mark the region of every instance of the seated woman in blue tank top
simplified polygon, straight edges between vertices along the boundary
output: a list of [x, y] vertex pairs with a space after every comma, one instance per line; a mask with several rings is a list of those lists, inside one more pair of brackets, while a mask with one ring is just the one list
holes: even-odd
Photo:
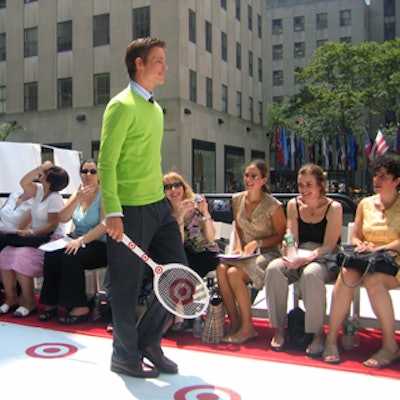
[[288, 286], [298, 280], [300, 292], [305, 308], [305, 333], [313, 333], [313, 339], [306, 349], [306, 354], [310, 357], [318, 357], [322, 355], [324, 340], [324, 321], [326, 313], [326, 296], [325, 283], [331, 282], [335, 278], [336, 272], [330, 268], [332, 263], [324, 256], [335, 251], [340, 238], [343, 212], [341, 204], [328, 198], [325, 194], [326, 180], [325, 174], [321, 168], [314, 164], [305, 164], [298, 172], [297, 183], [300, 195], [290, 200], [287, 207], [287, 228], [291, 230], [300, 249], [308, 249], [308, 253], [298, 253], [297, 257], [293, 259], [281, 258], [273, 260], [268, 266], [265, 278], [266, 286], [266, 296], [271, 328], [275, 329], [274, 335], [271, 341], [271, 349], [277, 351], [283, 351], [285, 347], [285, 327], [287, 310]]
[[97, 163], [90, 159], [82, 162], [80, 169], [82, 184], [68, 200], [59, 215], [61, 222], [66, 222], [72, 219], [73, 225], [73, 230], [70, 235], [73, 240], [68, 243], [65, 248], [45, 254], [44, 267], [44, 279], [40, 298], [40, 302], [46, 305], [43, 311], [39, 316], [39, 320], [46, 321], [56, 316], [59, 307], [63, 307], [68, 311], [67, 315], [60, 318], [59, 322], [68, 325], [89, 321], [90, 311], [86, 295], [85, 269], [93, 269], [106, 266], [107, 262], [105, 226], [101, 223], [104, 218], [104, 213], [97, 173]]

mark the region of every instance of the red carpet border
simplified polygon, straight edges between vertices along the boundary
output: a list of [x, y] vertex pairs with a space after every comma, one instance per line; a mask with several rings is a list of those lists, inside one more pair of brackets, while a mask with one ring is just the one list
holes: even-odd
[[[258, 339], [241, 345], [227, 344], [216, 344], [204, 343], [199, 339], [194, 338], [191, 332], [171, 332], [162, 340], [162, 346], [206, 352], [230, 356], [241, 357], [313, 367], [367, 374], [395, 379], [400, 379], [400, 362], [396, 363], [385, 369], [374, 369], [365, 367], [362, 362], [379, 350], [381, 343], [381, 330], [360, 329], [360, 346], [351, 351], [340, 350], [342, 362], [336, 365], [324, 363], [321, 358], [317, 359], [312, 359], [306, 356], [304, 352], [289, 349], [278, 353], [270, 350], [269, 344], [273, 333], [269, 326], [268, 320], [254, 319], [254, 323], [258, 334]], [[56, 319], [45, 322], [38, 321], [37, 315], [19, 319], [13, 318], [11, 314], [0, 315], [0, 321], [53, 330], [107, 338], [111, 339], [112, 335], [105, 330], [105, 324], [101, 322], [89, 322], [70, 326], [60, 325]], [[400, 345], [400, 331], [395, 335]]]

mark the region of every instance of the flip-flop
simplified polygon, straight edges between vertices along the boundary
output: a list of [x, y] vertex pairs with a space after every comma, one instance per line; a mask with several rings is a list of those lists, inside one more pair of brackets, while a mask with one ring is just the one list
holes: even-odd
[[325, 346], [324, 350], [322, 354], [323, 361], [326, 363], [334, 364], [338, 364], [341, 360], [340, 359], [339, 351], [337, 345], [338, 344], [332, 343], [330, 344], [325, 344]]
[[12, 315], [15, 318], [24, 318], [37, 313], [37, 307], [35, 307], [31, 310], [30, 310], [23, 306], [19, 306], [16, 310]]
[[381, 369], [387, 367], [396, 362], [400, 362], [400, 348], [394, 353], [387, 349], [382, 347], [378, 352], [373, 355], [367, 360], [363, 362], [363, 365], [369, 368]]

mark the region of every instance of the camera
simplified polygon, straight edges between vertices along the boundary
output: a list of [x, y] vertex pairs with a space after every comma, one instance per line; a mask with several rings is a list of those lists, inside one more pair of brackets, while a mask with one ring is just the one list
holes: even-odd
[[201, 196], [202, 195], [196, 194], [193, 200], [194, 203], [197, 204], [202, 202], [203, 200]]

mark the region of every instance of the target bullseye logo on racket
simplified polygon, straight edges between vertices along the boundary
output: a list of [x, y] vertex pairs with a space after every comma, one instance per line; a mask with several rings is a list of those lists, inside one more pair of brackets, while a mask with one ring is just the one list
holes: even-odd
[[209, 303], [209, 291], [203, 279], [194, 271], [190, 268], [182, 264], [174, 263], [164, 265], [160, 265], [154, 262], [149, 255], [145, 253], [142, 249], [124, 233], [122, 242], [154, 271], [153, 280], [153, 285], [155, 294], [160, 302], [167, 310], [176, 315], [186, 318], [195, 318], [202, 314], [206, 309]]

